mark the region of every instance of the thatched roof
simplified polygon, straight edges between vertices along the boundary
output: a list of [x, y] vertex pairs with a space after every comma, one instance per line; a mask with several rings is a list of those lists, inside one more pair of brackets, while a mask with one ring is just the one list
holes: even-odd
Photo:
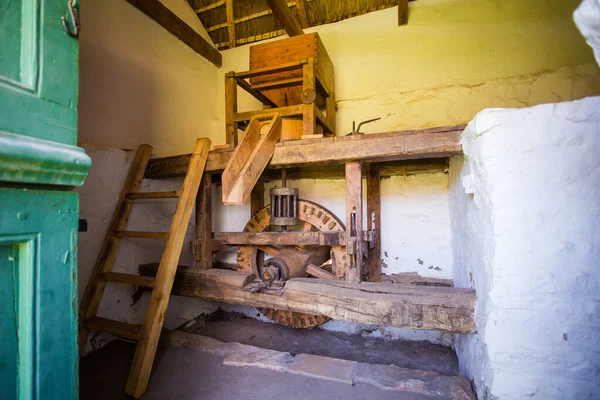
[[[188, 0], [219, 50], [220, 49], [229, 48], [229, 41], [226, 4], [233, 4], [233, 15], [235, 30], [235, 42], [236, 46], [286, 34], [281, 24], [274, 16], [265, 0]], [[304, 28], [326, 24], [398, 5], [398, 0], [295, 0], [287, 3], [296, 18]], [[305, 13], [301, 12], [304, 7]]]

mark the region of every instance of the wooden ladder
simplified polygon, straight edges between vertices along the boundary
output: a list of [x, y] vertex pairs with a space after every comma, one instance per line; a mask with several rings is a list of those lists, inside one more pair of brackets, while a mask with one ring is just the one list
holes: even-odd
[[[181, 191], [173, 192], [138, 192], [153, 148], [149, 145], [141, 145], [137, 151], [122, 190], [102, 247], [80, 306], [80, 320], [79, 349], [83, 352], [90, 331], [104, 332], [138, 341], [126, 387], [126, 393], [138, 399], [146, 390], [174, 279], [185, 235], [194, 205], [211, 144], [208, 138], [197, 139], [191, 158]], [[96, 317], [107, 281], [152, 288], [152, 292], [144, 322], [142, 326]], [[128, 274], [111, 272], [122, 238], [153, 238], [166, 239], [166, 246], [155, 278]], [[135, 200], [150, 198], [179, 198], [169, 232], [138, 232], [125, 230]]]
[[276, 114], [268, 123], [269, 125], [265, 133], [261, 135], [260, 132], [261, 125], [260, 121], [256, 118], [251, 119], [241, 140], [227, 164], [222, 174], [222, 199], [225, 205], [244, 205], [261, 175], [272, 157], [275, 147], [281, 136], [282, 122], [280, 115]]

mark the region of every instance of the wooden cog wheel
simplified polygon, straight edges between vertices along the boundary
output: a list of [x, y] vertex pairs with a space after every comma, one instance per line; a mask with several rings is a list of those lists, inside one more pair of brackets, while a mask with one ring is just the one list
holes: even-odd
[[[305, 200], [298, 200], [298, 211], [300, 223], [292, 229], [307, 232], [314, 231], [331, 232], [345, 232], [345, 226], [333, 213], [318, 204]], [[264, 308], [257, 309], [269, 319], [281, 325], [296, 328], [313, 328], [326, 322], [331, 318], [320, 315], [314, 315], [290, 311]], [[259, 252], [264, 252], [271, 256], [275, 255], [284, 247], [268, 246], [247, 246], [238, 246], [237, 257], [237, 263], [242, 271], [258, 273], [258, 261]], [[244, 232], [264, 232], [271, 231], [270, 218], [270, 204], [255, 214], [245, 226]], [[322, 265], [326, 269], [330, 268], [336, 277], [341, 274], [335, 274], [336, 268], [342, 269], [346, 258], [346, 251], [345, 246], [331, 246], [331, 259]]]

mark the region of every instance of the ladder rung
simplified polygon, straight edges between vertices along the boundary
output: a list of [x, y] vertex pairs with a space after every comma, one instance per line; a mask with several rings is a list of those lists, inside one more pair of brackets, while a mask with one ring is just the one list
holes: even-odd
[[106, 281], [133, 285], [151, 288], [153, 288], [155, 284], [155, 278], [146, 276], [135, 275], [123, 273], [108, 272], [100, 275], [99, 278]]
[[92, 317], [85, 321], [84, 322], [84, 327], [92, 331], [108, 333], [121, 337], [134, 340], [138, 340], [141, 337], [142, 325], [135, 325], [123, 322], [108, 319], [99, 317]]
[[120, 238], [136, 238], [157, 239], [167, 239], [170, 233], [166, 232], [153, 232], [131, 231], [115, 231], [115, 237]]
[[126, 198], [130, 200], [147, 199], [173, 198], [177, 198], [180, 197], [181, 191], [166, 191], [162, 192], [145, 192], [127, 193]]

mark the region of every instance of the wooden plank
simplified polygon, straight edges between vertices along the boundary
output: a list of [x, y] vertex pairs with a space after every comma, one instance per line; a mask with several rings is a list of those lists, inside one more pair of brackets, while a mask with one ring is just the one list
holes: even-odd
[[135, 325], [99, 317], [92, 317], [87, 320], [83, 324], [85, 328], [94, 331], [107, 333], [131, 340], [136, 340], [140, 339], [142, 327], [139, 325]]
[[[331, 318], [352, 322], [415, 329], [436, 330], [465, 334], [475, 331], [474, 310], [476, 297], [475, 291], [471, 289], [363, 282], [359, 284], [352, 284], [342, 281], [306, 278], [295, 278], [286, 283], [282, 296], [263, 294], [252, 294], [232, 285], [206, 280], [202, 274], [189, 270], [178, 270], [172, 294], [263, 308], [271, 308], [327, 316]], [[224, 270], [223, 274], [237, 275], [246, 273]], [[139, 273], [151, 275], [151, 271], [147, 270]]]
[[335, 279], [335, 275], [319, 267], [312, 264], [309, 264], [306, 269], [306, 273], [317, 278], [322, 279]]
[[260, 122], [256, 119], [252, 119], [246, 129], [241, 141], [237, 147], [224, 170], [222, 177], [222, 198], [224, 202], [226, 201], [234, 187], [237, 180], [241, 178], [241, 174], [251, 155], [254, 149], [258, 145], [260, 138]]
[[180, 192], [178, 191], [167, 191], [163, 192], [148, 192], [128, 193], [126, 198], [130, 200], [149, 199], [175, 198], [179, 198]]
[[267, 3], [275, 16], [279, 21], [282, 25], [290, 37], [304, 34], [301, 26], [293, 15], [285, 0], [267, 0]]
[[199, 34], [159, 1], [157, 0], [128, 0], [126, 1], [144, 13], [196, 52], [211, 62], [217, 67], [221, 67], [222, 63], [222, 58], [221, 53], [208, 42]]
[[96, 315], [106, 286], [106, 282], [98, 280], [99, 274], [111, 271], [120, 245], [121, 240], [114, 237], [115, 232], [125, 229], [132, 209], [132, 203], [125, 200], [127, 195], [138, 192], [149, 160], [153, 149], [150, 145], [143, 144], [138, 147], [121, 191], [101, 248], [97, 258], [89, 281], [81, 301], [79, 311], [79, 320], [81, 328], [79, 333], [78, 342], [80, 352], [83, 353], [88, 337], [88, 331], [83, 329], [82, 322]]
[[[346, 166], [346, 228], [349, 235], [347, 247], [347, 259], [344, 269], [335, 270], [337, 279], [341, 278], [345, 275], [346, 282], [358, 283], [362, 280], [363, 266], [363, 258], [362, 233], [363, 229], [362, 182], [362, 165], [358, 162], [348, 162]], [[354, 245], [349, 241], [354, 237], [355, 241]]]
[[276, 108], [277, 105], [261, 93], [253, 89], [251, 85], [243, 79], [236, 77], [236, 80], [239, 86], [262, 103], [262, 104], [267, 106]]
[[257, 68], [247, 71], [235, 73], [236, 77], [244, 79], [250, 78], [263, 75], [267, 75], [299, 69], [308, 62], [306, 58], [303, 58], [298, 61], [284, 63], [276, 65], [271, 65], [261, 68]]
[[271, 119], [278, 114], [281, 117], [293, 116], [297, 116], [302, 115], [302, 110], [303, 105], [291, 105], [293, 106], [288, 106], [276, 108], [257, 111], [253, 111], [237, 113], [234, 116], [234, 121], [237, 122], [249, 121], [253, 118], [264, 120], [265, 119]]
[[162, 256], [156, 277], [155, 286], [151, 295], [140, 339], [133, 360], [126, 387], [126, 393], [137, 398], [145, 392], [148, 382], [171, 291], [176, 270], [187, 228], [195, 202], [211, 144], [210, 138], [203, 138], [196, 141], [189, 167], [181, 189], [181, 194], [174, 214], [169, 232], [169, 237]]
[[[278, 169], [285, 167], [290, 168], [319, 167], [341, 165], [348, 161], [375, 162], [387, 162], [409, 160], [445, 158], [462, 154], [462, 148], [460, 144], [460, 137], [465, 125], [445, 127], [361, 135], [330, 138], [325, 138], [320, 140], [292, 141], [277, 145], [268, 167]], [[150, 161], [146, 178], [155, 179], [183, 176], [185, 172], [185, 166], [189, 159], [189, 154], [155, 159]], [[206, 172], [217, 173], [223, 171], [233, 152], [232, 150], [210, 151]]]
[[223, 244], [230, 245], [268, 245], [279, 246], [284, 245], [302, 246], [313, 245], [327, 246], [338, 245], [346, 245], [347, 236], [345, 232], [321, 232], [318, 231], [314, 232], [215, 232], [212, 237]]
[[234, 119], [237, 112], [238, 103], [237, 100], [237, 83], [234, 72], [230, 72], [225, 75], [225, 111], [226, 133], [226, 143], [233, 147], [237, 146], [238, 142], [238, 125]]
[[408, 15], [409, 11], [408, 6], [408, 1], [410, 0], [398, 0], [398, 26], [406, 25], [408, 22]]
[[236, 35], [234, 17], [233, 0], [225, 0], [226, 6], [226, 13], [228, 33], [228, 38], [229, 48], [234, 48], [236, 43]]
[[381, 208], [380, 179], [379, 164], [372, 163], [367, 165], [366, 183], [367, 189], [367, 207], [366, 224], [365, 229], [368, 231], [374, 231], [373, 243], [370, 243], [367, 262], [367, 280], [373, 282], [381, 282]]
[[196, 265], [199, 270], [207, 270], [212, 268], [212, 253], [213, 249], [212, 238], [212, 189], [212, 175], [205, 173], [202, 178], [199, 191], [196, 198], [195, 217], [195, 232], [196, 240], [195, 245]]
[[225, 169], [222, 176], [223, 191], [223, 202], [226, 204], [243, 205], [247, 200], [253, 188], [272, 156], [276, 144], [279, 140], [281, 133], [281, 118], [277, 115], [273, 117], [267, 131], [261, 136], [256, 144], [259, 128], [257, 119], [250, 121], [254, 131], [247, 141], [245, 135], [230, 162]]
[[324, 128], [324, 130], [328, 132], [331, 135], [335, 135], [335, 125], [331, 123], [331, 121], [325, 116], [323, 114], [316, 106], [314, 110], [314, 111], [316, 119]]
[[295, 3], [299, 18], [301, 27], [304, 29], [306, 29], [310, 27], [308, 19], [308, 12], [307, 14], [308, 5], [307, 0], [296, 0], [296, 3]]
[[410, 272], [406, 273], [401, 273], [381, 276], [381, 281], [387, 283], [396, 283], [417, 285], [426, 286], [432, 286], [453, 287], [453, 280], [449, 279], [426, 277], [421, 277], [418, 273], [414, 272]]
[[256, 91], [276, 89], [293, 86], [298, 86], [303, 84], [303, 78], [292, 78], [290, 79], [285, 79], [273, 82], [269, 82], [260, 84], [256, 84], [252, 86]]
[[154, 287], [154, 278], [136, 275], [121, 273], [110, 272], [106, 273], [100, 274], [99, 278], [108, 282], [113, 282], [150, 288]]

